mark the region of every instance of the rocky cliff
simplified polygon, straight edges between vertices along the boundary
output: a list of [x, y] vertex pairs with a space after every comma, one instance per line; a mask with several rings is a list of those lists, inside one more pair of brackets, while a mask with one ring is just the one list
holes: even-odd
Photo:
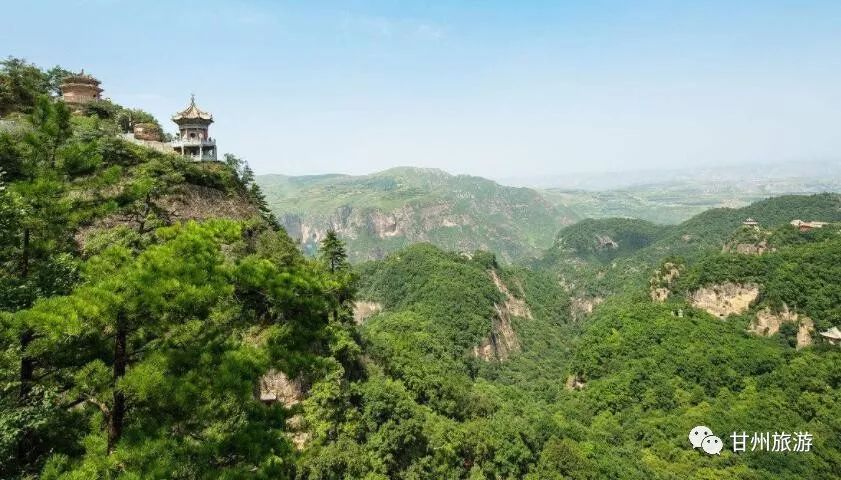
[[730, 315], [743, 313], [748, 310], [758, 297], [760, 292], [759, 286], [754, 284], [738, 284], [730, 282], [726, 282], [721, 284], [711, 285], [699, 289], [690, 294], [689, 299], [692, 306], [706, 311], [711, 314], [720, 318], [725, 318]]
[[504, 301], [494, 305], [494, 315], [492, 319], [492, 331], [480, 344], [473, 349], [474, 356], [486, 361], [506, 361], [512, 354], [521, 351], [521, 343], [512, 323], [512, 318], [517, 317], [529, 320], [533, 319], [531, 311], [524, 300], [513, 295], [508, 286], [504, 283], [495, 270], [490, 270], [489, 274], [499, 292], [503, 295]]
[[457, 176], [438, 170], [410, 168], [397, 168], [366, 176], [327, 175], [306, 177], [266, 176], [257, 177], [269, 204], [291, 236], [299, 241], [307, 252], [314, 253], [320, 240], [329, 229], [336, 230], [347, 243], [351, 259], [357, 261], [382, 258], [386, 254], [413, 243], [429, 242], [448, 250], [468, 252], [478, 249], [492, 250], [507, 261], [532, 257], [550, 245], [557, 229], [574, 221], [577, 217], [569, 211], [551, 205], [536, 190], [507, 187], [479, 177]]

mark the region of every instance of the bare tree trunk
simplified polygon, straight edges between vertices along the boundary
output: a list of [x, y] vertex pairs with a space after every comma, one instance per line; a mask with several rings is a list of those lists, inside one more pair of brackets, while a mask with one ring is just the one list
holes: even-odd
[[126, 407], [125, 402], [125, 394], [117, 385], [120, 379], [125, 375], [127, 362], [127, 326], [123, 320], [118, 318], [117, 332], [115, 337], [114, 352], [113, 377], [114, 384], [113, 405], [111, 412], [108, 430], [108, 453], [112, 453], [122, 434]]
[[21, 333], [20, 340], [20, 347], [22, 352], [20, 363], [20, 384], [19, 397], [21, 401], [24, 401], [28, 395], [31, 388], [34, 376], [34, 360], [25, 351], [34, 338], [34, 332], [28, 328]]
[[142, 235], [145, 233], [145, 228], [146, 220], [151, 210], [151, 195], [147, 194], [144, 201], [144, 207], [143, 211], [138, 220], [138, 233]]
[[31, 234], [29, 229], [25, 227], [23, 234], [24, 234], [23, 239], [22, 251], [21, 264], [21, 278], [27, 278], [29, 274], [30, 248], [30, 238]]

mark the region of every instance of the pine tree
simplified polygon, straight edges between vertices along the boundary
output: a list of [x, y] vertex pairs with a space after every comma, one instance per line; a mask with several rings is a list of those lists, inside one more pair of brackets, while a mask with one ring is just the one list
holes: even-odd
[[137, 173], [137, 178], [127, 186], [126, 191], [128, 195], [133, 201], [127, 208], [127, 216], [136, 227], [136, 231], [142, 235], [158, 227], [171, 224], [172, 213], [161, 205], [160, 200], [166, 195], [172, 192], [174, 187], [183, 181], [183, 175], [179, 173], [168, 159], [155, 159], [140, 167]]
[[4, 116], [11, 112], [30, 112], [35, 103], [38, 96], [48, 94], [51, 88], [49, 77], [37, 67], [21, 59], [10, 57], [0, 62], [0, 116]]
[[[334, 302], [332, 315], [334, 320], [341, 320], [349, 307], [349, 303], [354, 297], [356, 290], [356, 277], [347, 258], [347, 254], [344, 243], [340, 240], [336, 232], [331, 229], [326, 234], [320, 245], [320, 255], [321, 261], [330, 273], [334, 282], [333, 293]], [[343, 317], [348, 319], [352, 316], [348, 314]]]
[[31, 123], [34, 128], [26, 134], [25, 139], [30, 148], [30, 154], [34, 161], [50, 168], [56, 168], [56, 158], [59, 147], [69, 139], [72, 133], [72, 128], [70, 122], [70, 111], [64, 102], [55, 101], [46, 96], [39, 96], [36, 100], [34, 108], [29, 117]]
[[349, 264], [347, 260], [347, 255], [344, 243], [339, 239], [335, 230], [329, 229], [320, 243], [320, 256], [322, 261], [332, 274], [342, 270], [349, 268]]
[[[264, 405], [253, 392], [263, 374], [273, 369], [310, 383], [342, 371], [336, 359], [350, 358], [357, 344], [345, 330], [340, 338], [328, 316], [341, 301], [349, 270], [342, 244], [341, 267], [331, 274], [316, 261], [305, 259], [282, 229], [274, 231], [261, 222], [252, 229], [224, 220], [162, 226], [170, 222], [159, 199], [200, 169], [179, 159], [127, 145], [107, 133], [106, 120], [72, 117], [62, 103], [32, 96], [27, 128], [0, 133], [0, 162], [5, 170], [0, 186], [0, 478], [294, 478], [295, 456], [284, 422], [295, 410], [282, 405]], [[212, 180], [255, 201], [265, 216], [271, 215], [246, 163], [232, 157], [236, 178], [214, 171]], [[95, 228], [78, 246], [73, 234], [109, 215], [131, 220], [129, 227]], [[55, 71], [53, 85], [63, 73]]]
[[[54, 346], [73, 344], [74, 340], [89, 339], [86, 347], [73, 349], [94, 354], [76, 367], [66, 396], [90, 418], [75, 427], [79, 439], [90, 424], [84, 444], [85, 454], [71, 459], [57, 453], [44, 468], [55, 478], [66, 472], [69, 478], [111, 477], [124, 472], [136, 478], [173, 477], [179, 471], [193, 471], [196, 478], [239, 478], [256, 475], [262, 478], [292, 478], [292, 446], [284, 435], [284, 419], [277, 407], [266, 407], [254, 398], [253, 389], [260, 375], [272, 368], [321, 376], [327, 365], [333, 372], [335, 362], [313, 352], [328, 350], [327, 312], [331, 305], [330, 280], [300, 256], [283, 262], [271, 261], [272, 252], [256, 249], [242, 257], [221, 253], [241, 251], [245, 233], [233, 222], [215, 221], [159, 228], [155, 237], [161, 240], [135, 257], [129, 249], [116, 246], [89, 260], [88, 283], [67, 296], [49, 299], [14, 315], [32, 325]], [[255, 342], [250, 332], [259, 332], [264, 341]]]

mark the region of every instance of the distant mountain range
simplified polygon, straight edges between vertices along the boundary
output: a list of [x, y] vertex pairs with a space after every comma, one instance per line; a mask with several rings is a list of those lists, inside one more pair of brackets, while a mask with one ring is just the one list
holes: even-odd
[[637, 218], [661, 224], [677, 224], [709, 209], [716, 208], [739, 208], [770, 197], [794, 194], [803, 195], [816, 193], [841, 191], [841, 181], [812, 177], [762, 180], [681, 180], [602, 191], [574, 190], [555, 188], [542, 190], [544, 197], [557, 206], [571, 210], [582, 218], [607, 218], [614, 217]]
[[412, 243], [429, 242], [445, 249], [470, 252], [477, 249], [494, 251], [505, 261], [533, 257], [552, 244], [557, 229], [580, 219], [571, 209], [551, 202], [539, 192], [528, 188], [508, 187], [480, 177], [452, 175], [440, 170], [400, 167], [365, 176], [331, 175], [293, 177], [278, 175], [258, 176], [257, 181], [264, 193], [269, 205], [292, 237], [303, 244], [305, 251], [312, 253], [328, 229], [335, 229], [347, 243], [350, 257], [356, 261], [376, 259]]
[[819, 191], [838, 190], [841, 185], [841, 159], [819, 161], [806, 161], [769, 164], [724, 165], [699, 167], [687, 167], [668, 169], [650, 169], [615, 171], [606, 171], [594, 173], [567, 173], [560, 175], [525, 175], [514, 177], [492, 177], [500, 183], [506, 185], [546, 189], [601, 191], [655, 188], [659, 186], [681, 184], [704, 185], [714, 188], [718, 186], [734, 189], [752, 189], [764, 186], [772, 189], [766, 194], [807, 193], [814, 193]]
[[[269, 205], [292, 237], [300, 242], [308, 253], [314, 253], [320, 240], [328, 229], [336, 229], [347, 241], [351, 258], [355, 261], [376, 259], [412, 243], [429, 242], [447, 250], [468, 251], [484, 249], [496, 252], [505, 262], [530, 258], [552, 245], [557, 229], [585, 218], [636, 218], [660, 224], [677, 224], [711, 208], [740, 208], [758, 200], [781, 195], [841, 191], [841, 166], [826, 164], [770, 166], [759, 173], [756, 168], [736, 167], [731, 170], [703, 169], [616, 175], [630, 186], [600, 191], [556, 187], [540, 189], [508, 186], [479, 177], [449, 174], [441, 170], [400, 167], [369, 175], [354, 176], [337, 174], [305, 176], [263, 175], [257, 177], [257, 182], [263, 190]], [[577, 184], [572, 176], [568, 184]]]

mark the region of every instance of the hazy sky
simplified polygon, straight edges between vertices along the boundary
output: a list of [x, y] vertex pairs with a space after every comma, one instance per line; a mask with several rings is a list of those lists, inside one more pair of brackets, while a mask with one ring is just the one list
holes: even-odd
[[191, 91], [217, 121], [210, 129], [222, 152], [233, 152], [247, 159], [258, 173], [310, 174], [331, 172], [366, 173], [399, 165], [425, 166], [495, 178], [616, 170], [841, 158], [841, 1], [788, 0], [665, 1], [252, 1], [246, 2], [121, 0], [1, 1], [0, 56], [15, 55], [45, 67], [59, 64], [73, 70], [83, 68], [102, 80], [106, 95], [118, 103], [151, 111], [171, 130], [170, 114], [186, 106]]

